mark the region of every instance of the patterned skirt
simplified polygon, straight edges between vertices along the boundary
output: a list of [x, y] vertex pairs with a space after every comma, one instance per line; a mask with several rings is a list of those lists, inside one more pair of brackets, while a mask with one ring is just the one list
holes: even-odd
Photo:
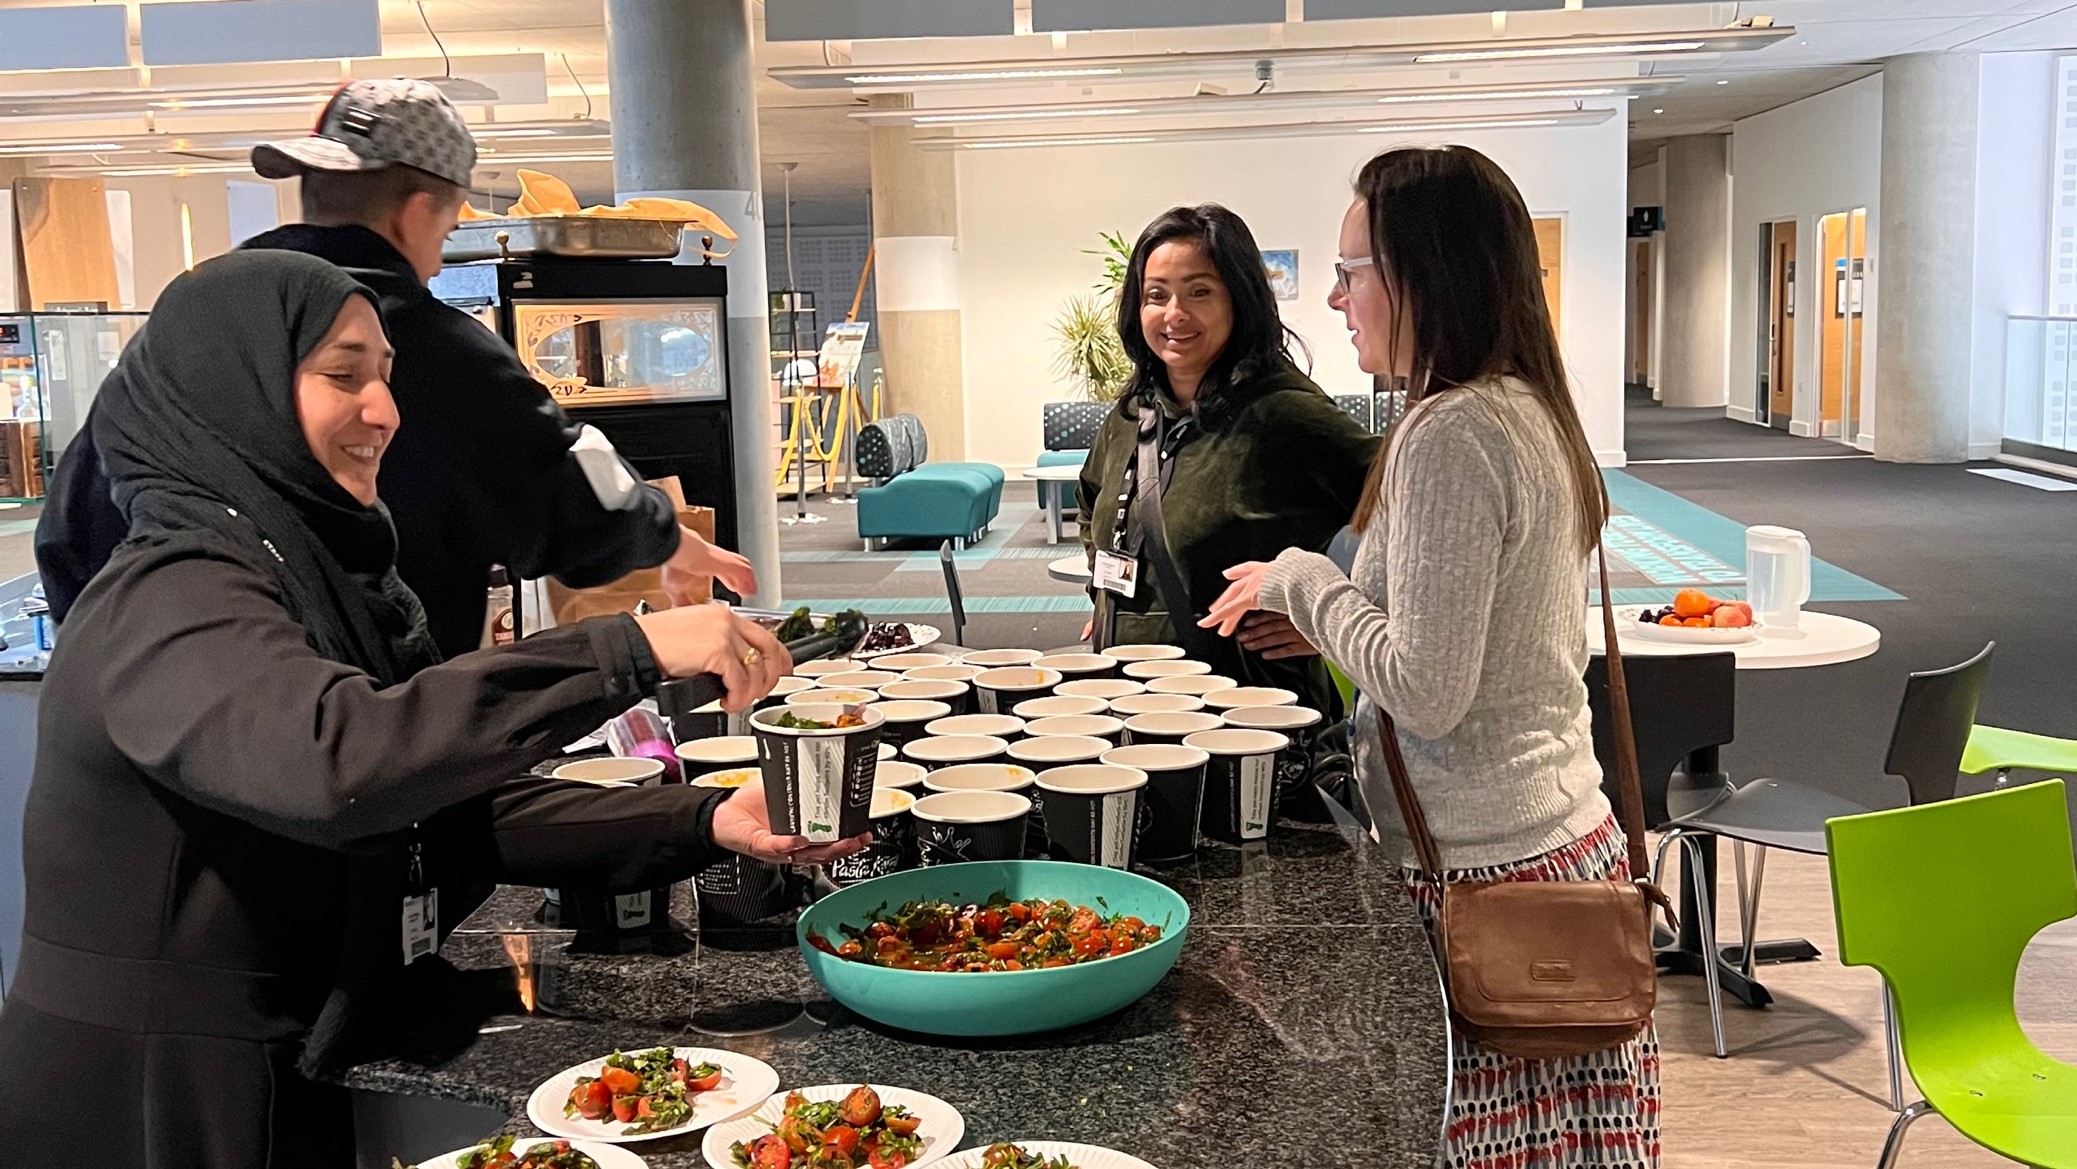
[[[1449, 1169], [1567, 1169], [1578, 1165], [1654, 1169], [1660, 1164], [1660, 1063], [1655, 1028], [1650, 1027], [1620, 1047], [1576, 1058], [1541, 1061], [1516, 1059], [1488, 1051], [1462, 1036], [1453, 1036], [1453, 1094], [1441, 1165]], [[1448, 881], [1628, 879], [1625, 839], [1612, 816], [1587, 836], [1550, 853], [1505, 865], [1447, 872]], [[1439, 903], [1437, 891], [1413, 868], [1404, 871], [1405, 885], [1432, 937]]]

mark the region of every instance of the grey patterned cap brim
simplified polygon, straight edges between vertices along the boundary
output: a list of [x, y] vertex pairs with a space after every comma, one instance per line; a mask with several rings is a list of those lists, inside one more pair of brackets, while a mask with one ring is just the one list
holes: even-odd
[[252, 148], [251, 161], [255, 171], [264, 178], [286, 179], [300, 176], [310, 170], [337, 172], [368, 171], [382, 169], [392, 164], [388, 161], [363, 157], [342, 142], [327, 138], [311, 137], [261, 144]]

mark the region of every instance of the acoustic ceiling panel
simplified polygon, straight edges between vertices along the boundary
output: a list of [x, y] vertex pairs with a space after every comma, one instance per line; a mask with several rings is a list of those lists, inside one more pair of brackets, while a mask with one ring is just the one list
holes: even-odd
[[899, 38], [1009, 35], [1015, 32], [1014, 0], [765, 0], [765, 28], [767, 41], [861, 40]]
[[1142, 29], [1283, 23], [1286, 15], [1285, 0], [1032, 0], [1032, 19], [1034, 32]]
[[95, 68], [121, 68], [129, 65], [125, 9], [118, 5], [0, 9], [0, 71]]
[[[1563, 0], [1509, 0], [1504, 4], [1497, 4], [1492, 0], [1304, 0], [1304, 13], [1306, 20], [1364, 19], [1437, 15], [1454, 15], [1489, 12], [1498, 7], [1519, 11], [1564, 8]], [[1663, 0], [1639, 0], [1639, 2], [1663, 2]]]
[[380, 56], [382, 52], [379, 0], [205, 0], [187, 3], [148, 3], [140, 6], [140, 30], [144, 63], [157, 66]]

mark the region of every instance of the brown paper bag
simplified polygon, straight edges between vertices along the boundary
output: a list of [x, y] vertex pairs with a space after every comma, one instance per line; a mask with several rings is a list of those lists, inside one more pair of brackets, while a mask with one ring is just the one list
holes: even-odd
[[[639, 602], [646, 601], [651, 609], [660, 610], [674, 607], [663, 588], [661, 566], [638, 570], [608, 584], [589, 588], [568, 588], [550, 578], [546, 583], [553, 624], [560, 626], [576, 623], [590, 617], [633, 611]], [[712, 542], [715, 531], [715, 514], [712, 508], [686, 505], [678, 478], [649, 481], [652, 486], [664, 491], [676, 505], [679, 524]], [[710, 581], [699, 585], [695, 604], [711, 600]]]

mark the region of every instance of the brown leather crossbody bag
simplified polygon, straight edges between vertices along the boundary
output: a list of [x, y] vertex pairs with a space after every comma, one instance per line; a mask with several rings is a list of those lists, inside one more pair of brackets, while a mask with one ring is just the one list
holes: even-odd
[[1453, 1022], [1460, 1032], [1499, 1054], [1528, 1059], [1568, 1058], [1616, 1047], [1641, 1032], [1652, 1018], [1658, 979], [1652, 937], [1654, 905], [1672, 910], [1664, 894], [1649, 882], [1638, 764], [1603, 552], [1600, 577], [1619, 795], [1618, 820], [1627, 838], [1631, 880], [1447, 882], [1439, 851], [1409, 777], [1391, 718], [1378, 708], [1379, 731], [1395, 794], [1421, 868], [1441, 894], [1436, 944]]

